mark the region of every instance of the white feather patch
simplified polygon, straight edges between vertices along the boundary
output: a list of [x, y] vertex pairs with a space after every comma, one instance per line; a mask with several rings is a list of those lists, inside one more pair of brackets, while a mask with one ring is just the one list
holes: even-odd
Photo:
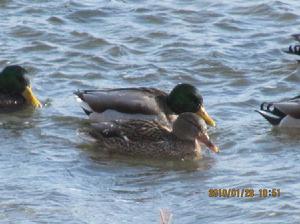
[[290, 116], [285, 116], [287, 117], [284, 117], [281, 121], [279, 125], [279, 127], [285, 127], [300, 128], [300, 119], [296, 119]]

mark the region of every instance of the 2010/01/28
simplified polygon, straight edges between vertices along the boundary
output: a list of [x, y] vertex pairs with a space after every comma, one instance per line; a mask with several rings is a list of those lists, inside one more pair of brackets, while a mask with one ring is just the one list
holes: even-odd
[[209, 189], [208, 192], [208, 196], [211, 197], [243, 197], [252, 198], [256, 196], [267, 198], [265, 197], [280, 197], [281, 191], [280, 193], [280, 189], [275, 188], [271, 189], [263, 188], [258, 190], [258, 192], [257, 194], [253, 188], [237, 189], [223, 189], [219, 188], [221, 189]]

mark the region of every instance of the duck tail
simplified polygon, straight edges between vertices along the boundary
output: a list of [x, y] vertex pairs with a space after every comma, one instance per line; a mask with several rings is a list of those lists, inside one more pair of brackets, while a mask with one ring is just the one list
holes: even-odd
[[284, 52], [287, 53], [296, 55], [300, 55], [300, 45], [290, 45], [287, 51], [286, 49]]
[[84, 95], [83, 97], [84, 93], [85, 92], [78, 90], [76, 91], [74, 91], [73, 94], [75, 95], [76, 99], [80, 101], [80, 100], [83, 101], [84, 101]]
[[87, 115], [89, 116], [93, 111], [90, 106], [86, 103], [84, 99], [84, 95], [85, 91], [82, 91], [78, 90], [74, 92], [74, 94], [78, 103], [79, 103], [81, 107], [86, 114]]
[[276, 108], [273, 103], [267, 103], [265, 102], [261, 104], [260, 109], [261, 110], [254, 110], [263, 116], [269, 123], [275, 126], [279, 125], [279, 124], [281, 121], [286, 115]]

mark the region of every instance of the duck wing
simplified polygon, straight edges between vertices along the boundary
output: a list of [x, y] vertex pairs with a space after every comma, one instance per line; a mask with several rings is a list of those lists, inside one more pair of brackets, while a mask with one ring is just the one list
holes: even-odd
[[118, 89], [92, 90], [86, 90], [78, 91], [74, 93], [80, 100], [84, 102], [83, 108], [88, 115], [94, 112], [101, 113], [107, 110], [112, 110], [117, 111], [122, 113], [135, 114], [139, 114], [152, 115], [159, 114], [164, 108], [164, 103], [166, 100], [167, 94], [160, 90], [153, 88], [120, 88]]
[[288, 101], [283, 102], [273, 103], [274, 107], [281, 111], [283, 113], [292, 117], [296, 119], [300, 119], [300, 99], [298, 98], [294, 98]]
[[145, 140], [152, 141], [162, 141], [169, 137], [171, 130], [167, 127], [162, 125], [158, 122], [154, 121], [140, 120], [131, 120], [129, 121], [120, 121], [108, 122], [96, 123], [92, 124], [93, 130], [91, 134], [96, 138], [100, 135], [105, 138], [114, 138], [118, 137], [123, 138], [128, 141], [141, 141]]

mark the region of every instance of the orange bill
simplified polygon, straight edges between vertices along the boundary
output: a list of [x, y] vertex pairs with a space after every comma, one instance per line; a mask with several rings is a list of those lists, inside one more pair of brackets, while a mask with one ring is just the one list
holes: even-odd
[[209, 138], [210, 137], [206, 134], [202, 134], [197, 137], [197, 138], [200, 142], [204, 144], [211, 150], [216, 153], [218, 153], [220, 151], [218, 147], [213, 143], [211, 141]]

